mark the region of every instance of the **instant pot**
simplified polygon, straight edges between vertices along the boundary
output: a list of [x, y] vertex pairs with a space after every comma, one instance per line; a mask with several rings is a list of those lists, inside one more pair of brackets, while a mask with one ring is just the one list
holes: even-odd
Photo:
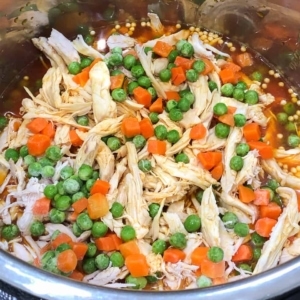
[[[31, 38], [38, 36], [47, 36], [53, 26], [69, 37], [74, 37], [79, 26], [84, 30], [96, 29], [109, 23], [115, 24], [129, 20], [139, 22], [146, 21], [148, 12], [156, 13], [162, 21], [192, 26], [203, 27], [222, 34], [251, 48], [259, 54], [288, 81], [295, 92], [300, 92], [300, 0], [294, 0], [185, 0], [38, 0], [0, 0], [0, 90], [1, 104], [8, 108], [15, 104], [13, 97], [9, 96], [15, 82], [24, 76], [27, 68], [41, 55], [31, 43]], [[209, 288], [171, 292], [141, 291], [120, 290], [90, 285], [60, 277], [36, 268], [1, 250], [0, 251], [0, 280], [10, 286], [2, 285], [3, 289], [0, 293], [0, 299], [34, 299], [13, 288], [44, 299], [117, 299], [146, 300], [155, 298], [168, 300], [187, 298], [194, 299], [237, 299], [248, 300], [271, 299], [295, 290], [300, 284], [300, 257], [267, 271], [243, 280]], [[269, 35], [266, 28], [269, 23], [277, 23], [279, 29], [285, 31], [286, 35]], [[262, 39], [258, 46], [256, 39]]]

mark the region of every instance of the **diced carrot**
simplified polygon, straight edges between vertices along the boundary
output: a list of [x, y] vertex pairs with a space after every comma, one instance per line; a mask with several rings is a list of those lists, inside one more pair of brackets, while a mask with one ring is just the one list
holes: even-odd
[[166, 146], [167, 146], [165, 141], [155, 140], [149, 140], [148, 143], [147, 149], [149, 153], [154, 154], [165, 155], [166, 150]]
[[167, 99], [168, 100], [172, 100], [179, 101], [180, 99], [181, 98], [179, 93], [175, 91], [169, 91], [165, 92]]
[[207, 254], [209, 250], [209, 247], [200, 246], [200, 247], [195, 248], [191, 254], [191, 263], [192, 265], [196, 265], [200, 267], [203, 260], [207, 258]]
[[234, 119], [234, 115], [229, 113], [225, 113], [227, 114], [224, 114], [218, 117], [218, 119], [219, 121], [232, 127], [235, 125]]
[[146, 108], [150, 107], [151, 103], [152, 97], [148, 90], [145, 89], [139, 86], [140, 87], [136, 87], [133, 91], [133, 96], [136, 102], [140, 104], [145, 106]]
[[227, 106], [228, 112], [228, 113], [233, 114], [236, 112], [237, 108], [238, 107], [231, 106]]
[[40, 255], [42, 255], [48, 251], [52, 249], [51, 242], [48, 242], [47, 244], [40, 249]]
[[235, 262], [243, 262], [252, 260], [253, 256], [253, 251], [250, 245], [242, 244], [238, 249], [232, 258], [232, 261]]
[[255, 149], [259, 151], [258, 152], [262, 159], [270, 159], [274, 157], [273, 148], [272, 146], [266, 144], [266, 143], [258, 141], [250, 141], [252, 142], [248, 142], [250, 149], [253, 150]]
[[225, 261], [220, 261], [222, 262], [215, 263], [211, 261], [207, 258], [204, 258], [201, 264], [201, 270], [202, 274], [212, 279], [222, 277], [225, 275]]
[[72, 241], [71, 237], [70, 236], [66, 234], [61, 232], [61, 233], [58, 234], [56, 238], [51, 241], [51, 246], [53, 250], [54, 248], [54, 250], [60, 245], [66, 243], [71, 245]]
[[90, 68], [91, 67], [86, 68], [79, 73], [73, 76], [72, 80], [76, 83], [82, 87], [84, 87], [88, 81], [89, 80], [89, 76]]
[[215, 278], [212, 280], [213, 282], [214, 287], [216, 285], [218, 285], [225, 284], [227, 281], [226, 277], [224, 276], [222, 277]]
[[214, 167], [221, 162], [222, 158], [222, 152], [212, 151], [210, 152], [202, 152], [198, 153], [197, 158], [203, 167], [203, 168], [207, 170], [211, 170]]
[[260, 214], [259, 214], [261, 218], [267, 217], [273, 219], [277, 220], [281, 214], [282, 213], [282, 209], [278, 204], [274, 202], [270, 202], [268, 205], [264, 205], [260, 206]]
[[141, 253], [140, 252], [139, 248], [135, 240], [131, 240], [131, 241], [124, 243], [119, 246], [119, 250], [124, 257], [126, 258], [128, 256], [133, 255]]
[[147, 276], [149, 273], [149, 268], [145, 255], [141, 254], [134, 254], [127, 256], [125, 259], [125, 264], [128, 270], [132, 276], [136, 277]]
[[88, 67], [83, 70], [88, 69], [90, 70], [99, 62], [103, 60], [101, 58], [97, 58], [95, 59], [94, 59], [92, 63], [91, 63], [89, 67]]
[[46, 149], [51, 145], [51, 141], [49, 137], [45, 135], [41, 134], [36, 134], [34, 135], [29, 137], [27, 143], [28, 151], [30, 155], [35, 156], [39, 156], [45, 153]]
[[88, 249], [88, 245], [86, 243], [82, 242], [74, 242], [72, 245], [72, 249], [76, 255], [77, 259], [78, 260], [82, 260], [84, 257]]
[[41, 266], [40, 258], [38, 256], [34, 258], [33, 263], [34, 266], [40, 268]]
[[236, 83], [236, 73], [231, 69], [223, 69], [219, 72], [219, 76], [223, 84], [230, 83]]
[[154, 53], [160, 56], [165, 58], [168, 57], [168, 56], [173, 49], [173, 47], [167, 43], [166, 43], [162, 41], [157, 41], [152, 50]]
[[41, 134], [48, 136], [50, 139], [54, 138], [55, 134], [55, 128], [53, 123], [52, 122], [48, 122], [47, 126], [41, 131]]
[[98, 179], [97, 179], [91, 188], [90, 193], [92, 195], [97, 193], [101, 193], [102, 195], [106, 195], [108, 192], [110, 188], [110, 184], [109, 182]]
[[81, 272], [77, 270], [75, 270], [70, 274], [69, 278], [70, 278], [77, 281], [82, 281], [84, 277], [84, 274]]
[[39, 133], [47, 126], [49, 121], [43, 118], [39, 118], [39, 117], [34, 119], [25, 126], [31, 131], [31, 132], [35, 134]]
[[216, 180], [218, 181], [222, 176], [224, 171], [224, 167], [222, 161], [220, 161], [210, 172], [212, 177]]
[[250, 188], [242, 185], [239, 185], [238, 188], [239, 198], [241, 202], [245, 203], [249, 203], [255, 200], [255, 195], [254, 191]]
[[75, 213], [79, 214], [84, 211], [87, 207], [88, 203], [88, 200], [86, 198], [82, 198], [72, 204], [72, 206], [74, 210]]
[[122, 74], [118, 74], [113, 76], [110, 76], [110, 89], [113, 90], [118, 88], [122, 88], [125, 78], [125, 76], [122, 72]]
[[244, 138], [245, 138], [247, 142], [252, 141], [258, 141], [261, 137], [261, 131], [260, 126], [256, 123], [247, 123], [249, 124], [245, 124], [243, 128], [243, 132]]
[[45, 216], [49, 214], [50, 208], [51, 200], [45, 197], [44, 197], [35, 201], [34, 206], [33, 204], [32, 211], [33, 215], [40, 216]]
[[124, 35], [128, 33], [129, 30], [130, 29], [125, 26], [121, 26], [118, 30], [118, 32]]
[[196, 277], [200, 277], [202, 275], [201, 271], [201, 267], [200, 267], [195, 271], [193, 272]]
[[194, 60], [189, 59], [179, 56], [177, 56], [174, 62], [174, 64], [178, 67], [182, 67], [184, 71], [191, 69], [192, 69], [194, 61]]
[[226, 62], [222, 67], [222, 69], [229, 69], [233, 71], [234, 73], [238, 73], [241, 69], [242, 68], [238, 65], [232, 62]]
[[164, 251], [163, 255], [163, 259], [165, 262], [176, 263], [185, 259], [186, 255], [182, 250], [174, 248], [168, 248], [168, 249]]
[[237, 64], [243, 68], [246, 67], [252, 66], [254, 63], [254, 62], [253, 58], [251, 54], [247, 52], [243, 52], [245, 53], [242, 53], [236, 56], [235, 61], [236, 59]]
[[65, 273], [68, 273], [74, 271], [77, 265], [78, 260], [77, 259], [76, 255], [73, 250], [69, 249], [66, 250], [62, 252], [57, 255], [57, 268], [61, 271]]
[[181, 67], [175, 67], [171, 69], [171, 73], [172, 75], [171, 79], [173, 84], [177, 86], [181, 84], [186, 81], [186, 77], [184, 69]]
[[255, 197], [254, 204], [259, 206], [262, 205], [268, 205], [270, 201], [270, 191], [266, 189], [258, 189], [254, 191]]
[[143, 137], [147, 139], [153, 136], [154, 136], [154, 129], [153, 125], [150, 120], [151, 119], [144, 118], [146, 119], [143, 119], [139, 122], [141, 134], [143, 135]]
[[83, 144], [83, 140], [80, 138], [75, 129], [69, 131], [69, 135], [70, 141], [73, 146], [78, 147], [82, 145]]
[[202, 124], [200, 123], [196, 125], [192, 127], [192, 128], [189, 135], [191, 139], [196, 140], [201, 139], [205, 137], [206, 137], [207, 131], [206, 127]]
[[87, 209], [89, 217], [93, 220], [103, 217], [109, 212], [109, 205], [107, 199], [103, 194], [99, 193], [95, 193], [88, 198], [88, 202]]
[[118, 250], [119, 250], [120, 246], [123, 242], [122, 242], [121, 238], [120, 238], [114, 233], [108, 233], [107, 236], [108, 236], [112, 239], [115, 246], [115, 249]]
[[163, 111], [163, 102], [162, 98], [157, 98], [157, 100], [153, 102], [149, 108], [150, 113], [151, 112], [162, 113]]
[[212, 62], [208, 59], [206, 58], [202, 58], [202, 60], [205, 64], [205, 68], [203, 72], [201, 73], [204, 75], [206, 75], [212, 72], [213, 70], [214, 72], [214, 66]]
[[15, 120], [13, 123], [13, 131], [17, 132], [19, 129], [21, 125], [21, 122], [19, 120]]
[[95, 239], [95, 243], [96, 245], [98, 250], [103, 251], [107, 251], [107, 252], [111, 251], [116, 250], [116, 246], [112, 237], [110, 236], [106, 236], [104, 237], [100, 237]]
[[130, 138], [140, 134], [141, 133], [140, 126], [138, 119], [134, 117], [127, 117], [122, 120], [121, 129], [122, 133], [128, 138]]
[[267, 238], [270, 236], [274, 226], [275, 226], [277, 222], [278, 221], [273, 219], [265, 217], [266, 218], [262, 218], [258, 219], [256, 223], [255, 224], [255, 231], [260, 235]]
[[77, 212], [73, 211], [74, 212], [70, 212], [67, 216], [67, 220], [70, 222], [76, 222], [77, 218], [79, 214]]

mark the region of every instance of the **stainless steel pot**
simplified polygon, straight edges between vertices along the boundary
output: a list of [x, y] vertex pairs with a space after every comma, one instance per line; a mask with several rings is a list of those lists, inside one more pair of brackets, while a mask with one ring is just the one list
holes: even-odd
[[[241, 0], [137, 0], [34, 0], [0, 0], [0, 95], [3, 105], [13, 99], [3, 97], [24, 68], [38, 57], [39, 53], [31, 44], [30, 37], [48, 33], [50, 27], [57, 27], [65, 34], [70, 36], [76, 27], [83, 22], [93, 26], [128, 19], [139, 21], [147, 17], [147, 12], [156, 12], [162, 20], [177, 22], [204, 27], [227, 35], [233, 39], [248, 45], [261, 54], [278, 70], [289, 79], [294, 91], [300, 91], [300, 2], [296, 0]], [[0, 251], [0, 279], [31, 294], [47, 299], [151, 299], [155, 297], [159, 299], [179, 299], [186, 297], [197, 299], [233, 299], [254, 300], [271, 298], [287, 292], [299, 286], [300, 268], [300, 257], [285, 264], [263, 273], [244, 280], [210, 288], [174, 292], [126, 291], [88, 285], [57, 276], [38, 269], [21, 261], [5, 252]], [[271, 22], [275, 22], [287, 33], [284, 39], [266, 35], [265, 27]], [[254, 40], [262, 37], [266, 42], [264, 46], [256, 47]]]

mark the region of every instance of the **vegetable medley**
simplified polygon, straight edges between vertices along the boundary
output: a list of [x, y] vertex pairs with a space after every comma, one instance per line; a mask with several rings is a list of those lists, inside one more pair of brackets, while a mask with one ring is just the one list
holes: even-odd
[[[0, 191], [2, 195], [0, 202], [0, 247], [25, 261], [50, 272], [92, 284], [123, 288], [169, 290], [206, 287], [244, 278], [271, 268], [300, 254], [299, 221], [297, 190], [300, 190], [300, 181], [298, 169], [300, 139], [295, 125], [297, 104], [285, 100], [277, 103], [277, 112], [268, 108], [279, 100], [262, 88], [263, 76], [258, 69], [250, 74], [247, 70], [255, 64], [254, 56], [246, 49], [239, 54], [222, 52], [211, 43], [204, 43], [197, 32], [185, 29], [144, 42], [122, 34], [111, 34], [106, 41], [109, 50], [105, 55], [88, 45], [80, 35], [72, 42], [53, 28], [50, 38], [33, 38], [34, 45], [43, 52], [51, 64], [43, 78], [40, 90], [36, 95], [25, 87], [29, 97], [22, 100], [21, 117], [1, 118]], [[163, 27], [158, 18], [149, 13], [151, 30], [156, 33]], [[291, 134], [279, 145], [276, 136], [280, 129]]]

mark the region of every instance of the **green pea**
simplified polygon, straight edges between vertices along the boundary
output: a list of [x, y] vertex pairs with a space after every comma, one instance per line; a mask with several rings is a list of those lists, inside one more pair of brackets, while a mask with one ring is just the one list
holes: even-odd
[[124, 266], [125, 260], [123, 256], [120, 252], [116, 251], [117, 252], [113, 252], [110, 256], [110, 260], [112, 264], [112, 267], [116, 267], [121, 268]]
[[28, 155], [24, 157], [24, 164], [28, 166], [32, 163], [34, 163], [36, 161], [35, 157], [32, 156], [32, 155]]
[[163, 240], [159, 239], [155, 241], [152, 245], [152, 252], [156, 254], [161, 254], [162, 256], [163, 252], [167, 249], [167, 243]]
[[145, 73], [145, 72], [144, 68], [140, 65], [135, 65], [131, 68], [131, 72], [134, 77], [139, 78], [139, 77], [144, 75]]
[[274, 191], [276, 191], [279, 186], [280, 188], [280, 184], [274, 179], [269, 179], [266, 184], [268, 187]]
[[[54, 204], [56, 202], [61, 195], [59, 194], [60, 193], [56, 194], [52, 200], [55, 200], [54, 201]], [[53, 202], [53, 201], [52, 201], [52, 202]]]
[[243, 168], [244, 162], [242, 157], [237, 155], [238, 156], [233, 156], [230, 160], [230, 168], [233, 170], [238, 172], [239, 171]]
[[207, 254], [207, 255], [209, 259], [209, 260], [215, 263], [221, 262], [223, 260], [224, 256], [224, 251], [219, 247], [214, 246], [210, 248]]
[[172, 121], [177, 122], [181, 121], [183, 118], [183, 114], [179, 109], [175, 108], [174, 108], [172, 109], [171, 109], [169, 113], [169, 117]]
[[201, 226], [201, 220], [199, 216], [194, 214], [191, 215], [189, 215], [185, 220], [183, 224], [187, 232], [191, 232], [190, 233], [199, 231], [199, 230]]
[[250, 76], [251, 79], [255, 81], [262, 82], [263, 78], [263, 76], [261, 72], [257, 71], [253, 72]]
[[88, 257], [94, 257], [96, 255], [97, 251], [97, 246], [95, 244], [90, 242], [90, 243], [87, 244], [88, 248], [86, 253], [85, 256]]
[[175, 159], [176, 163], [182, 162], [182, 163], [186, 164], [190, 162], [190, 160], [188, 156], [184, 153], [180, 153], [176, 155]]
[[258, 94], [256, 91], [252, 90], [248, 90], [245, 94], [244, 99], [245, 97], [245, 103], [246, 103], [250, 105], [252, 105], [257, 104], [259, 99]]
[[236, 84], [235, 88], [238, 89], [240, 89], [244, 91], [247, 89], [247, 86], [245, 82], [241, 81], [240, 81]]
[[189, 100], [190, 104], [190, 105], [194, 105], [193, 104], [195, 101], [195, 97], [193, 93], [189, 90], [183, 90], [179, 92], [180, 97]]
[[111, 49], [111, 53], [112, 53], [115, 54], [113, 53], [122, 54], [122, 52], [123, 52], [121, 47], [115, 47]]
[[68, 166], [66, 166], [62, 168], [60, 172], [60, 175], [61, 179], [65, 180], [72, 176], [73, 174], [74, 176], [74, 171], [72, 167]]
[[143, 159], [138, 162], [138, 166], [141, 171], [146, 173], [150, 171], [151, 171], [152, 167], [151, 163], [150, 161], [146, 159]]
[[8, 241], [12, 240], [18, 236], [19, 236], [20, 232], [18, 226], [14, 224], [9, 224], [11, 225], [5, 225], [2, 227], [1, 234], [2, 238], [3, 238]]
[[234, 90], [234, 86], [230, 83], [228, 83], [224, 84], [221, 88], [221, 93], [223, 96], [230, 97], [232, 96]]
[[54, 258], [56, 255], [55, 251], [50, 250], [50, 251], [45, 252], [41, 258], [41, 266], [44, 268], [52, 258]]
[[208, 277], [204, 275], [200, 275], [202, 276], [198, 277], [197, 282], [196, 280], [197, 286], [197, 287], [202, 288], [209, 287], [213, 285], [212, 279], [211, 279]]
[[122, 54], [118, 53], [112, 53], [109, 58], [108, 61], [109, 61], [109, 65], [114, 66], [121, 66], [123, 62], [123, 58]]
[[133, 94], [133, 90], [139, 86], [138, 82], [134, 81], [131, 81], [128, 85], [127, 89], [129, 94], [131, 95]]
[[112, 70], [110, 73], [111, 76], [116, 76], [117, 75], [124, 74], [121, 70], [117, 69], [116, 70]]
[[78, 175], [80, 179], [84, 181], [88, 180], [92, 176], [93, 172], [93, 168], [90, 166], [86, 164], [82, 164], [79, 169], [78, 171]]
[[47, 197], [49, 199], [54, 199], [54, 197], [58, 192], [56, 185], [52, 184], [50, 184], [45, 187], [43, 192], [46, 198]]
[[128, 225], [125, 225], [121, 230], [121, 231], [120, 235], [122, 240], [125, 242], [127, 242], [136, 238], [136, 234], [135, 230], [132, 226]]
[[243, 263], [242, 263], [238, 265], [238, 269], [239, 268], [245, 271], [252, 272], [252, 269], [250, 265]]
[[95, 259], [92, 257], [88, 257], [83, 260], [82, 266], [83, 270], [86, 274], [90, 274], [95, 272], [97, 269], [95, 262]]
[[155, 112], [151, 112], [149, 115], [149, 118], [152, 123], [153, 124], [154, 124], [158, 123], [159, 119], [158, 116], [159, 114]]
[[64, 222], [66, 218], [66, 216], [65, 212], [59, 210], [55, 208], [54, 208], [50, 210], [49, 215], [50, 222], [56, 224], [60, 224]]
[[253, 251], [253, 258], [254, 260], [258, 260], [260, 258], [262, 250], [260, 249], [262, 248], [254, 248]]
[[218, 87], [216, 83], [216, 82], [210, 80], [209, 82], [208, 80], [208, 86], [211, 92], [215, 90], [216, 89], [218, 89]]
[[147, 87], [147, 91], [151, 94], [151, 99], [154, 100], [157, 98], [157, 94], [155, 89], [151, 86], [148, 88]]
[[83, 232], [83, 230], [79, 227], [77, 223], [75, 223], [77, 222], [73, 223], [72, 227], [72, 231], [76, 237], [79, 237]]
[[148, 52], [153, 51], [153, 48], [148, 46], [147, 45], [144, 49], [145, 54], [148, 54]]
[[80, 125], [84, 126], [88, 126], [89, 124], [89, 119], [87, 115], [82, 115], [84, 116], [79, 116], [76, 118], [76, 122]]
[[299, 146], [300, 144], [300, 138], [299, 136], [295, 134], [292, 134], [288, 136], [287, 142], [290, 147], [295, 148]]
[[23, 158], [29, 154], [27, 145], [25, 145], [21, 147], [19, 151], [19, 155]]
[[288, 120], [288, 116], [285, 112], [281, 112], [277, 114], [276, 117], [278, 122], [282, 125], [283, 125], [287, 124]]
[[239, 221], [237, 216], [235, 216], [237, 215], [231, 212], [227, 212], [223, 215], [222, 220], [223, 222], [225, 227], [229, 229], [233, 229], [235, 224]]
[[99, 180], [100, 176], [99, 171], [95, 171], [97, 170], [93, 171], [92, 178], [97, 180], [98, 178]]
[[103, 253], [98, 255], [97, 255], [95, 259], [95, 263], [96, 267], [100, 270], [104, 270], [108, 268], [110, 261], [110, 259], [108, 255]]
[[145, 140], [144, 136], [140, 135], [136, 135], [133, 139], [132, 141], [136, 148], [139, 149], [143, 148], [146, 144], [146, 138]]
[[262, 247], [264, 244], [266, 240], [267, 239], [263, 237], [258, 234], [259, 233], [253, 232], [251, 235], [251, 240], [254, 246], [258, 247]]
[[68, 70], [70, 74], [75, 75], [81, 72], [82, 69], [80, 63], [76, 62], [73, 62], [68, 65]]
[[244, 95], [244, 90], [239, 88], [235, 88], [233, 91], [233, 98], [241, 102], [243, 102], [245, 94]]
[[156, 283], [159, 279], [155, 273], [155, 277], [154, 275], [149, 275], [145, 277], [147, 280], [148, 284], [152, 284]]
[[31, 163], [28, 167], [28, 174], [32, 177], [37, 177], [41, 175], [42, 167], [38, 162], [35, 162]]
[[46, 155], [46, 157], [55, 162], [59, 161], [62, 157], [61, 151], [59, 147], [54, 145], [55, 146], [52, 146], [48, 147], [45, 153]]
[[294, 115], [296, 113], [297, 109], [294, 103], [290, 102], [287, 102], [284, 106], [283, 104], [283, 109], [286, 114], [292, 116], [290, 115]]
[[187, 243], [187, 242], [186, 238], [184, 234], [180, 232], [179, 232], [172, 234], [170, 237], [169, 242], [174, 248], [183, 249], [186, 247]]
[[144, 76], [140, 76], [137, 81], [140, 86], [147, 89], [148, 88], [151, 86], [151, 82], [149, 78], [150, 77]]
[[243, 127], [246, 123], [247, 119], [246, 118], [243, 114], [235, 114], [234, 117], [235, 126], [238, 127]]
[[76, 220], [77, 225], [78, 223], [79, 228], [85, 231], [91, 229], [93, 225], [93, 221], [92, 221], [87, 213], [83, 213], [79, 214]]
[[170, 70], [173, 68], [177, 67], [175, 63], [170, 63], [167, 65], [167, 69]]
[[64, 195], [62, 196], [60, 196], [55, 203], [56, 210], [57, 209], [61, 211], [65, 211], [71, 207], [71, 202], [72, 204], [71, 197]]
[[239, 222], [234, 225], [234, 233], [238, 236], [242, 237], [246, 237], [249, 233], [249, 228], [248, 224], [244, 223], [241, 223]]
[[61, 244], [55, 249], [56, 253], [60, 253], [65, 251], [72, 248], [71, 247], [68, 243], [63, 243]]
[[8, 148], [5, 152], [4, 156], [7, 161], [9, 161], [11, 159], [16, 163], [18, 161], [19, 157], [19, 153], [16, 149]]
[[59, 181], [61, 182], [58, 182], [56, 186], [58, 191], [58, 194], [63, 195], [67, 194], [66, 193], [66, 192], [63, 186], [63, 181]]
[[171, 71], [168, 69], [163, 69], [165, 70], [161, 70], [159, 73], [159, 77], [162, 82], [168, 82], [171, 78], [172, 74], [171, 76]]
[[179, 54], [179, 51], [174, 49], [174, 50], [171, 51], [168, 56], [168, 60], [170, 63], [174, 63], [174, 62], [176, 58]]
[[128, 70], [130, 70], [135, 64], [137, 60], [136, 60], [135, 56], [131, 54], [127, 54], [124, 58], [123, 61], [124, 67]]
[[92, 226], [91, 233], [92, 231], [92, 236], [95, 238], [97, 238], [105, 236], [108, 231], [108, 229], [107, 225], [102, 222], [98, 221], [99, 222], [95, 222]]
[[147, 279], [144, 277], [133, 277], [132, 275], [128, 275], [125, 280], [126, 283], [129, 284], [133, 284], [135, 285], [130, 287], [133, 289], [142, 289], [146, 287], [147, 283]]
[[194, 49], [191, 43], [187, 42], [183, 44], [180, 50], [180, 52], [183, 57], [190, 58], [194, 55]]
[[205, 69], [205, 63], [201, 60], [196, 60], [193, 64], [193, 66], [192, 66], [195, 71], [199, 73], [202, 73]]
[[285, 129], [289, 132], [291, 133], [296, 132], [296, 128], [297, 128], [295, 123], [288, 121], [286, 125], [285, 124]]
[[88, 191], [90, 192], [91, 188], [92, 188], [96, 181], [96, 179], [92, 178], [91, 178], [87, 180], [85, 185]]
[[85, 44], [92, 45], [94, 41], [94, 37], [92, 35], [88, 34], [84, 37], [84, 41], [87, 43]]
[[182, 112], [186, 112], [190, 109], [191, 105], [190, 101], [188, 99], [184, 98], [180, 99], [178, 102], [178, 106], [177, 104], [178, 109]]
[[187, 81], [192, 82], [196, 82], [198, 80], [199, 76], [198, 72], [193, 69], [190, 69], [186, 71], [186, 77]]
[[177, 108], [178, 103], [176, 102], [178, 101], [173, 100], [169, 100], [168, 102], [167, 100], [166, 107], [166, 111], [169, 112], [174, 108]]
[[54, 176], [55, 172], [55, 170], [53, 166], [45, 166], [41, 169], [41, 173], [40, 173], [43, 178], [52, 178]]
[[70, 194], [74, 194], [80, 190], [80, 184], [75, 179], [70, 178], [66, 179], [63, 183], [63, 187], [66, 192], [66, 193]]
[[214, 105], [213, 110], [214, 114], [218, 116], [220, 116], [226, 114], [228, 111], [227, 105], [223, 103], [218, 103]]
[[236, 147], [236, 154], [239, 156], [243, 157], [248, 154], [248, 153], [250, 150], [250, 148], [248, 144], [246, 143], [239, 143]]
[[187, 43], [187, 41], [182, 39], [183, 40], [179, 40], [176, 44], [176, 49], [179, 51], [181, 51], [182, 48], [185, 43]]
[[112, 94], [112, 99], [117, 102], [124, 102], [126, 100], [127, 96], [127, 94], [125, 90], [121, 88], [117, 88], [113, 90], [111, 96]]
[[39, 159], [38, 162], [43, 167], [47, 166], [51, 166], [53, 167], [55, 163], [46, 157], [43, 157]]
[[204, 191], [203, 190], [199, 190], [196, 194], [195, 196], [197, 201], [201, 204], [203, 197]]
[[115, 151], [119, 149], [121, 147], [121, 143], [119, 139], [120, 138], [114, 137], [110, 137], [109, 139], [108, 137], [107, 144], [107, 145], [111, 151]]
[[180, 140], [180, 136], [178, 131], [176, 130], [170, 130], [167, 134], [167, 141], [171, 143], [171, 144], [175, 144], [176, 143]]
[[155, 127], [154, 132], [155, 135], [158, 140], [165, 140], [167, 137], [167, 132], [168, 134], [167, 128], [163, 125], [159, 125]]
[[124, 211], [124, 207], [121, 203], [117, 202], [114, 202], [111, 207], [110, 211], [112, 214], [113, 218], [118, 218], [122, 216]]
[[8, 120], [5, 116], [0, 116], [0, 130], [2, 130], [7, 126], [9, 121]]
[[156, 203], [153, 203], [149, 205], [149, 214], [152, 219], [156, 216], [160, 208], [160, 205]]
[[80, 65], [81, 69], [83, 69], [89, 67], [93, 61], [92, 59], [88, 57], [85, 57], [81, 59]]
[[230, 132], [230, 126], [226, 124], [220, 123], [218, 123], [215, 127], [215, 134], [218, 138], [223, 139], [227, 138]]

